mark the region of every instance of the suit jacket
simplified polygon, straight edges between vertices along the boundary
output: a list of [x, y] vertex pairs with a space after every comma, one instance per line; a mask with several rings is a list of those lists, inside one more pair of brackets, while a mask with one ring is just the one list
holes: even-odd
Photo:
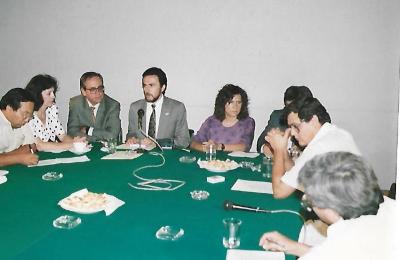
[[120, 111], [120, 103], [106, 95], [104, 95], [103, 99], [100, 103], [96, 116], [95, 123], [92, 119], [92, 112], [85, 97], [81, 95], [79, 95], [70, 99], [69, 106], [69, 113], [67, 127], [67, 134], [73, 136], [83, 136], [79, 129], [83, 126], [93, 127], [92, 136], [86, 136], [90, 142], [101, 140], [106, 140], [112, 138], [118, 139], [121, 130]]
[[[179, 147], [188, 147], [190, 140], [185, 107], [184, 104], [178, 101], [164, 96], [158, 128], [156, 139], [173, 138], [174, 140], [174, 144]], [[128, 132], [126, 138], [135, 137], [143, 137], [139, 130], [138, 121], [138, 115], [137, 113], [139, 109], [143, 109], [145, 113], [146, 113], [146, 100], [142, 99], [132, 103], [130, 106], [129, 115], [129, 119]], [[146, 114], [142, 117], [142, 123], [143, 131], [147, 132]]]
[[279, 109], [281, 110], [274, 110], [271, 114], [269, 119], [267, 125], [264, 130], [259, 137], [257, 141], [257, 151], [260, 152], [261, 152], [261, 146], [266, 143], [265, 137], [266, 135], [271, 129], [276, 128], [281, 128], [281, 129], [285, 128], [281, 121], [281, 117], [283, 116], [283, 109]]

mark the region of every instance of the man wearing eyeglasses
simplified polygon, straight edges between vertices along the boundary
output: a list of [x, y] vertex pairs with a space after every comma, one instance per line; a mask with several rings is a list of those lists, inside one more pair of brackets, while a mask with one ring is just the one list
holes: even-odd
[[[274, 160], [272, 174], [272, 180], [273, 194], [275, 198], [286, 198], [297, 189], [301, 190], [297, 180], [299, 172], [306, 162], [310, 160], [316, 155], [334, 151], [343, 151], [355, 154], [360, 156], [360, 152], [351, 134], [344, 130], [330, 123], [331, 121], [330, 117], [324, 106], [315, 98], [308, 98], [294, 102], [284, 108], [284, 118], [286, 118], [289, 128], [285, 130], [284, 134], [280, 131], [276, 129], [271, 130], [267, 135], [266, 139], [273, 148], [273, 156]], [[290, 157], [287, 150], [287, 145], [290, 136], [294, 137], [300, 146], [304, 148], [300, 156], [294, 161]]]
[[275, 251], [281, 251], [287, 254], [300, 256], [299, 260], [376, 259], [396, 259], [395, 251], [398, 242], [395, 238], [396, 227], [396, 201], [383, 197], [372, 167], [359, 156], [346, 152], [330, 152], [315, 157], [306, 163], [299, 174], [299, 182], [304, 189], [303, 204], [307, 210], [313, 210], [323, 222], [329, 225], [325, 241], [318, 245], [312, 247], [302, 241], [296, 242], [275, 231], [264, 233], [258, 244], [266, 250]]
[[117, 139], [120, 133], [121, 128], [120, 113], [120, 106], [119, 102], [104, 94], [104, 85], [102, 75], [96, 72], [85, 72], [80, 79], [80, 88], [81, 94], [70, 99], [69, 108], [69, 113], [67, 127], [67, 134], [73, 136], [86, 136], [89, 142], [92, 142], [102, 140], [107, 140], [112, 138]]

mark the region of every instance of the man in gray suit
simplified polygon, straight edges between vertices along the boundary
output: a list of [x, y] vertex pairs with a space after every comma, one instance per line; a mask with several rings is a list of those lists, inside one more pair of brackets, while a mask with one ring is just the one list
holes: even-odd
[[129, 114], [129, 121], [127, 137], [127, 144], [133, 144], [138, 143], [140, 137], [142, 144], [151, 144], [150, 139], [144, 137], [141, 133], [140, 128], [150, 136], [157, 139], [168, 139], [172, 138], [175, 146], [182, 147], [188, 147], [190, 140], [186, 115], [186, 109], [183, 103], [173, 99], [169, 98], [164, 95], [167, 87], [167, 78], [165, 72], [158, 68], [153, 67], [146, 70], [142, 76], [142, 83], [144, 99], [133, 102], [130, 107]]
[[80, 86], [81, 94], [70, 99], [69, 108], [69, 113], [67, 127], [67, 133], [71, 136], [86, 136], [89, 142], [103, 140], [107, 140], [113, 138], [118, 139], [121, 130], [120, 111], [120, 103], [104, 94], [104, 89], [103, 78], [100, 73], [92, 72], [85, 72], [80, 79]]

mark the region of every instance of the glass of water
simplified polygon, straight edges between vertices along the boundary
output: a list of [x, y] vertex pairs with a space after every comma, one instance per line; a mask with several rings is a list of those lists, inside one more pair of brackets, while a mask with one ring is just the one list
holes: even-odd
[[262, 163], [263, 173], [263, 177], [270, 178], [272, 177], [272, 171], [273, 161], [272, 157], [266, 156], [265, 158], [264, 156]]
[[223, 218], [224, 231], [223, 240], [223, 244], [225, 248], [230, 248], [230, 249], [239, 247], [240, 245], [240, 227], [242, 223], [243, 222], [239, 219], [235, 218], [225, 218], [224, 220]]
[[206, 151], [205, 149], [206, 160], [208, 161], [211, 161], [216, 160], [216, 145], [214, 144], [207, 144], [205, 147]]

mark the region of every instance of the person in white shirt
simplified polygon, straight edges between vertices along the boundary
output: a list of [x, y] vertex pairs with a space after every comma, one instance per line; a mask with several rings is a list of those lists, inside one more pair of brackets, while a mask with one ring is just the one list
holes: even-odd
[[324, 242], [314, 247], [294, 241], [275, 231], [264, 233], [258, 244], [266, 250], [280, 251], [293, 255], [300, 256], [299, 260], [323, 260], [370, 259], [395, 259], [396, 238], [395, 240], [396, 205], [395, 201], [387, 197], [383, 198], [377, 179], [371, 166], [364, 161], [361, 157], [348, 152], [331, 152], [314, 157], [300, 170], [299, 182], [304, 189], [303, 204], [307, 210], [315, 212], [321, 220], [328, 224], [327, 237]]
[[[267, 135], [266, 140], [269, 142], [273, 149], [274, 160], [272, 174], [272, 180], [273, 194], [275, 198], [285, 198], [292, 194], [296, 189], [301, 190], [298, 184], [297, 180], [300, 170], [308, 160], [312, 159], [316, 155], [332, 151], [345, 151], [360, 155], [360, 152], [351, 134], [344, 130], [330, 123], [331, 119], [324, 106], [315, 98], [309, 98], [296, 101], [284, 108], [284, 118], [286, 118], [289, 128], [282, 134], [281, 130], [275, 129], [271, 130]], [[304, 148], [303, 152], [294, 162], [289, 155], [287, 148], [290, 136], [294, 137], [300, 146]]]
[[0, 166], [4, 166], [16, 164], [30, 165], [34, 165], [38, 163], [38, 157], [35, 153], [36, 151], [36, 147], [33, 136], [29, 127], [27, 124], [32, 117], [34, 105], [33, 98], [29, 92], [21, 88], [15, 88], [8, 91], [0, 100], [0, 154]]

